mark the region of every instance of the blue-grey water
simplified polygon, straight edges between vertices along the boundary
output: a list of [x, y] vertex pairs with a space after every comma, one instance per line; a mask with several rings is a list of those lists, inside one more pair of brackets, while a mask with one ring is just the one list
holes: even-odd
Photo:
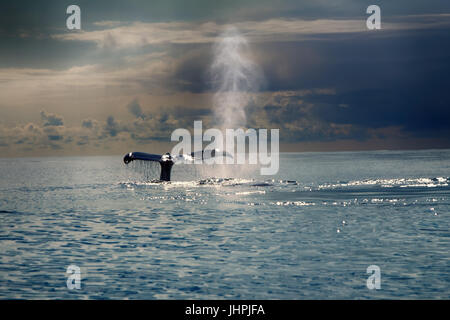
[[[174, 166], [172, 183], [155, 183], [152, 168], [137, 164], [125, 167], [121, 157], [80, 157], [0, 159], [0, 298], [53, 299], [360, 299], [400, 298], [405, 299], [450, 298], [450, 150], [445, 150], [322, 153], [285, 153], [280, 155], [280, 172], [275, 176], [260, 176], [257, 170], [233, 169], [233, 178], [216, 178], [214, 169], [205, 170], [191, 166]], [[66, 285], [68, 265], [81, 267], [81, 289], [69, 290]], [[370, 290], [366, 287], [368, 265], [378, 265], [381, 272], [381, 288]]]

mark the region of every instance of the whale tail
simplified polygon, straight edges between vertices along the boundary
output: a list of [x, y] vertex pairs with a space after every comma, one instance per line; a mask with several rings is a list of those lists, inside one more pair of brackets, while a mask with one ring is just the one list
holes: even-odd
[[160, 181], [170, 181], [171, 175], [171, 171], [174, 161], [171, 155], [167, 153], [163, 155], [154, 154], [150, 154], [142, 152], [130, 152], [124, 156], [123, 160], [125, 164], [129, 164], [131, 162], [136, 160], [147, 161], [159, 162], [161, 168]]
[[171, 171], [172, 167], [176, 161], [181, 161], [190, 162], [195, 160], [193, 159], [201, 159], [203, 160], [209, 158], [221, 156], [226, 157], [232, 157], [230, 154], [224, 151], [219, 151], [218, 149], [214, 149], [209, 153], [205, 154], [204, 150], [193, 152], [189, 155], [183, 155], [173, 156], [169, 153], [162, 155], [156, 154], [152, 154], [141, 152], [131, 152], [126, 154], [123, 159], [124, 163], [128, 164], [133, 161], [137, 160], [146, 161], [159, 162], [161, 168], [160, 181], [170, 181], [171, 177]]

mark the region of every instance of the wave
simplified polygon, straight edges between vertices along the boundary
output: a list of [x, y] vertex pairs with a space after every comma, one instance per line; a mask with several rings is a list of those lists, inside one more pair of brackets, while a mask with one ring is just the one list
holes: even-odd
[[311, 191], [318, 190], [322, 190], [349, 189], [353, 190], [362, 187], [391, 188], [413, 188], [418, 187], [425, 188], [448, 187], [450, 184], [450, 177], [439, 177], [427, 178], [423, 177], [415, 178], [390, 178], [370, 179], [330, 182], [320, 184], [316, 186], [313, 184], [308, 185], [295, 180], [267, 180], [259, 181], [255, 179], [235, 178], [217, 178], [213, 177], [205, 179], [189, 181], [171, 181], [169, 182], [157, 180], [143, 181], [133, 181], [121, 182], [118, 184], [128, 188], [145, 187], [179, 188], [206, 187], [210, 186], [217, 187], [234, 187], [238, 186], [263, 188], [265, 187], [282, 188], [280, 189], [291, 188]]
[[319, 185], [318, 189], [331, 189], [351, 187], [370, 186], [375, 186], [385, 188], [389, 188], [398, 187], [402, 188], [415, 187], [425, 187], [429, 188], [440, 187], [448, 187], [450, 183], [450, 177], [445, 177], [425, 178], [403, 178], [381, 179], [372, 179], [358, 180], [346, 182], [331, 183], [327, 183]]

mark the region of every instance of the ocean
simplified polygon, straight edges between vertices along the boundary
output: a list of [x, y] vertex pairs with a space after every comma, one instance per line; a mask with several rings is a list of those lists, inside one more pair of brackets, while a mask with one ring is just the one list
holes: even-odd
[[[191, 165], [174, 166], [171, 182], [156, 182], [158, 169], [143, 164], [124, 165], [121, 156], [0, 159], [0, 299], [450, 299], [450, 150], [422, 150], [418, 151], [389, 151], [280, 154], [280, 172], [274, 176], [260, 176], [258, 170], [239, 167], [226, 177], [220, 168], [201, 168]], [[68, 289], [68, 265], [80, 267], [80, 289]], [[379, 268], [379, 288], [369, 288], [367, 267], [375, 265]]]

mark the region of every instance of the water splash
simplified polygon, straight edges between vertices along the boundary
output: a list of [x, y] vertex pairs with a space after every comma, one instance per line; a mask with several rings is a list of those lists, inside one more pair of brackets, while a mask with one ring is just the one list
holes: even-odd
[[[148, 181], [157, 180], [159, 179], [160, 169], [160, 164], [156, 162], [148, 161], [135, 160], [127, 165], [127, 167], [131, 170], [130, 174], [130, 178], [138, 179], [136, 178], [144, 179], [144, 181]], [[132, 174], [135, 173], [136, 175]]]

